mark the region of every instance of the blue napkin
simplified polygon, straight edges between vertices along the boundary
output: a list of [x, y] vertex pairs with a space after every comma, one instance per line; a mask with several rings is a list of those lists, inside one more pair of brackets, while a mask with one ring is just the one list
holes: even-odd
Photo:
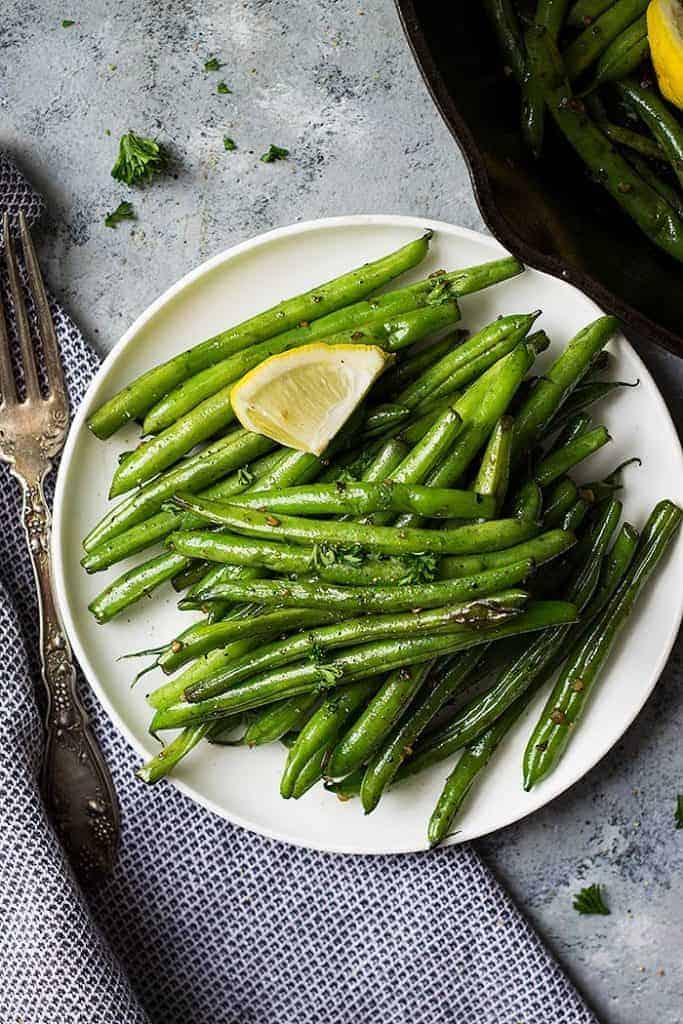
[[[122, 809], [122, 842], [114, 875], [95, 892], [82, 893], [45, 816], [37, 784], [43, 736], [32, 690], [38, 676], [36, 611], [32, 576], [19, 523], [19, 488], [4, 467], [0, 471], [0, 534], [5, 548], [0, 563], [0, 643], [4, 666], [0, 740], [0, 909], [0, 1021], [5, 1024], [309, 1024], [380, 1021], [384, 1024], [550, 1024], [595, 1024], [594, 1016], [470, 845], [413, 855], [369, 857], [321, 854], [264, 839], [213, 816], [166, 783], [148, 790], [133, 776], [137, 759], [81, 680], [82, 691], [97, 736], [113, 773]], [[72, 403], [78, 406], [99, 361], [65, 311], [52, 304]], [[24, 210], [32, 222], [42, 213], [42, 201], [9, 160], [0, 155], [0, 209]]]

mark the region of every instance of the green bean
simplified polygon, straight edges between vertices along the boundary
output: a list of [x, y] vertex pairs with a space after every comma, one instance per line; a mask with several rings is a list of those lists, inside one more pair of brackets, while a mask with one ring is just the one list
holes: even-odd
[[427, 551], [443, 554], [460, 554], [499, 550], [526, 539], [533, 533], [533, 524], [526, 524], [513, 519], [470, 524], [449, 530], [433, 531], [425, 529], [397, 529], [345, 521], [319, 520], [283, 515], [276, 516], [253, 509], [246, 509], [193, 496], [177, 496], [175, 502], [181, 507], [187, 508], [201, 516], [208, 522], [227, 527], [235, 533], [266, 539], [284, 540], [304, 545], [323, 543], [358, 545], [388, 554], [410, 554]]
[[610, 122], [599, 120], [600, 129], [610, 142], [624, 146], [645, 157], [662, 162], [666, 162], [666, 157], [662, 149], [655, 141], [639, 132]]
[[627, 155], [628, 160], [637, 172], [658, 194], [664, 198], [679, 216], [683, 218], [683, 195], [679, 190], [659, 176], [653, 169], [648, 161], [635, 154], [635, 152]]
[[626, 77], [636, 70], [649, 55], [649, 46], [646, 15], [643, 14], [615, 38], [604, 51], [597, 62], [594, 76], [590, 85], [591, 90], [607, 82], [613, 82]]
[[[545, 106], [542, 91], [527, 66], [522, 85], [522, 133], [534, 156], [538, 158], [541, 152], [544, 134]], [[534, 23], [547, 29], [553, 39], [557, 42], [568, 4], [568, 0], [538, 0]]]
[[[251, 495], [237, 495], [229, 504], [245, 509], [267, 510], [271, 514], [284, 513], [297, 516], [334, 515], [363, 516], [377, 511], [414, 512], [427, 518], [446, 518], [450, 517], [492, 519], [496, 512], [496, 502], [489, 492], [471, 491], [426, 487], [419, 484], [405, 484], [393, 478], [380, 483], [356, 482], [340, 482], [336, 484], [320, 484], [260, 491]], [[400, 465], [395, 473], [400, 473]]]
[[595, 21], [600, 15], [615, 4], [616, 0], [577, 0], [570, 9], [567, 16], [567, 25], [576, 28], [583, 28]]
[[147, 704], [155, 708], [167, 706], [182, 697], [186, 688], [193, 685], [212, 672], [217, 672], [227, 665], [256, 648], [263, 639], [276, 635], [265, 632], [234, 640], [226, 644], [219, 650], [215, 650], [192, 663], [187, 669], [178, 676], [168, 680], [146, 695]]
[[[432, 397], [436, 389], [448, 379], [454, 379], [453, 389], [469, 382], [515, 348], [525, 337], [539, 312], [520, 314], [503, 317], [493, 322], [447, 354], [437, 363], [396, 395], [396, 403], [412, 409], [423, 401]], [[474, 364], [474, 370], [469, 369]]]
[[600, 673], [619, 634], [624, 627], [643, 588], [654, 571], [680, 526], [683, 512], [671, 502], [663, 501], [656, 506], [645, 528], [643, 539], [635, 558], [612, 597], [572, 652], [546, 703], [545, 707], [528, 743], [524, 757], [524, 788], [528, 790], [551, 772], [562, 757], [599, 678]]
[[428, 231], [421, 237], [387, 256], [349, 272], [296, 297], [281, 302], [270, 309], [193, 347], [141, 375], [98, 408], [89, 420], [90, 429], [101, 439], [109, 437], [129, 420], [138, 419], [164, 395], [188, 377], [236, 352], [274, 336], [307, 320], [323, 317], [368, 295], [393, 278], [417, 265], [427, 253], [432, 232]]
[[[235, 378], [230, 382], [183, 415], [159, 433], [145, 441], [116, 469], [110, 490], [111, 497], [125, 492], [167, 468], [201, 442], [212, 436], [234, 419], [230, 397]], [[396, 321], [394, 335], [388, 331], [385, 341], [378, 335], [372, 339], [390, 350], [418, 339], [453, 323], [458, 317], [457, 303], [447, 302], [440, 305], [426, 307], [409, 314]]]
[[398, 720], [420, 691], [434, 662], [425, 662], [394, 670], [372, 698], [357, 720], [335, 746], [326, 765], [326, 774], [331, 778], [340, 778], [350, 774], [367, 762], [382, 744]]
[[557, 528], [563, 520], [565, 515], [578, 498], [578, 489], [575, 483], [568, 477], [559, 479], [548, 495], [543, 516], [543, 523], [546, 528], [551, 529]]
[[[491, 690], [466, 705], [442, 730], [427, 737], [417, 747], [415, 753], [403, 766], [399, 777], [406, 777], [446, 758], [487, 729], [529, 688], [563, 648], [571, 626], [571, 622], [543, 633], [529, 644], [512, 664], [504, 670]], [[594, 533], [589, 553], [576, 574], [568, 590], [568, 597], [580, 614], [591, 599], [597, 584], [602, 556], [618, 521], [621, 509], [620, 502], [613, 501], [604, 511]]]
[[650, 131], [668, 159], [681, 186], [683, 186], [683, 126], [670, 108], [655, 90], [642, 88], [633, 78], [616, 83], [616, 87], [621, 95], [638, 115]]
[[287, 799], [293, 795], [297, 780], [313, 756], [321, 750], [329, 751], [331, 744], [335, 743], [340, 733], [351, 719], [368, 701], [378, 689], [379, 681], [375, 678], [365, 679], [340, 688], [323, 702], [302, 728], [296, 741], [290, 749], [281, 780], [280, 793], [283, 798]]
[[562, 428], [556, 435], [552, 443], [545, 453], [545, 458], [560, 451], [567, 445], [571, 444], [577, 439], [588, 433], [592, 428], [592, 421], [590, 416], [584, 413], [578, 413], [566, 422]]
[[589, 503], [583, 498], [578, 498], [567, 511], [562, 519], [561, 528], [568, 531], [576, 532], [584, 521], [589, 509]]
[[363, 472], [361, 479], [365, 483], [381, 482], [391, 478], [392, 474], [408, 455], [408, 448], [402, 441], [393, 438], [386, 441]]
[[317, 694], [303, 694], [288, 699], [279, 704], [267, 705], [248, 726], [243, 738], [243, 743], [250, 747], [262, 745], [276, 741], [289, 732], [300, 730], [309, 719], [318, 700]]
[[542, 520], [543, 496], [539, 486], [534, 480], [526, 480], [513, 496], [510, 505], [510, 516], [537, 523]]
[[511, 416], [503, 416], [494, 427], [482, 457], [478, 472], [473, 483], [473, 493], [490, 497], [494, 503], [494, 511], [497, 512], [501, 509], [505, 499], [509, 482], [513, 421]]
[[552, 529], [529, 540], [501, 551], [474, 555], [456, 556], [443, 558], [440, 563], [439, 574], [441, 578], [448, 579], [466, 576], [520, 562], [527, 558], [532, 560], [537, 567], [563, 554], [576, 543], [574, 535], [559, 529]]
[[[179, 490], [195, 492], [202, 490], [234, 470], [242, 469], [254, 459], [270, 451], [276, 445], [269, 439], [245, 430], [239, 430], [208, 447], [198, 454], [185, 460], [173, 470], [152, 481], [111, 510], [84, 539], [83, 544], [86, 551], [90, 551], [129, 527], [143, 521], [161, 509], [163, 502]], [[234, 475], [246, 481], [242, 486], [248, 486], [249, 472]]]
[[428, 829], [428, 841], [432, 848], [447, 839], [455, 818], [481, 771], [485, 769], [489, 761], [504, 738], [526, 709], [536, 693], [537, 687], [533, 686], [513, 703], [493, 724], [478, 737], [466, 744], [462, 754], [445, 783], [429, 822]]
[[424, 696], [420, 696], [417, 707], [409, 713], [405, 720], [401, 720], [369, 762], [363, 776], [360, 791], [363, 808], [367, 815], [375, 809], [383, 793], [390, 785], [401, 765], [422, 733], [445, 703], [468, 682], [474, 669], [480, 664], [485, 648], [477, 647], [456, 656], [450, 665], [436, 677]]
[[626, 460], [617, 466], [614, 470], [601, 480], [588, 482], [581, 485], [581, 492], [590, 500], [596, 504], [608, 498], [612, 497], [615, 493], [623, 488], [623, 471], [629, 466], [633, 464], [641, 465], [641, 460], [636, 457]]
[[627, 571], [635, 555], [638, 544], [638, 533], [630, 523], [624, 523], [621, 528], [610, 551], [604, 557], [596, 590], [582, 617], [582, 621], [576, 631], [578, 636], [582, 635], [605, 606], [609, 600]]
[[434, 658], [507, 637], [574, 621], [576, 614], [575, 606], [567, 602], [531, 602], [528, 610], [506, 623], [461, 634], [406, 638], [364, 644], [339, 652], [333, 661], [327, 663], [324, 677], [315, 663], [298, 663], [276, 670], [237, 686], [221, 696], [197, 703], [179, 703], [156, 711], [150, 727], [151, 732], [183, 726], [199, 721], [210, 720], [282, 699], [299, 693], [314, 692], [331, 684], [325, 680], [334, 678], [336, 686], [361, 678], [382, 675], [396, 668], [427, 662]]
[[410, 419], [411, 411], [408, 407], [396, 404], [386, 404], [375, 408], [368, 416], [364, 424], [363, 437], [368, 439], [385, 434]]
[[295, 799], [299, 799], [323, 778], [324, 768], [330, 752], [330, 747], [324, 747], [315, 753], [306, 764], [300, 773], [293, 788], [292, 797]]
[[136, 775], [144, 782], [151, 785], [156, 783], [169, 774], [178, 763], [184, 757], [208, 734], [215, 723], [199, 723], [186, 728], [168, 744], [163, 747], [160, 751], [137, 770]]
[[182, 593], [201, 581], [210, 567], [210, 563], [203, 561], [195, 561], [182, 570], [171, 579], [171, 584], [177, 593]]
[[161, 649], [156, 664], [168, 675], [187, 663], [235, 640], [254, 636], [261, 637], [271, 635], [276, 636], [295, 628], [303, 629], [336, 621], [335, 613], [298, 609], [279, 609], [267, 613], [257, 614], [245, 619], [227, 619], [211, 624], [205, 622], [195, 623], [182, 632], [179, 636]]
[[594, 453], [611, 440], [609, 433], [605, 427], [601, 426], [586, 433], [581, 434], [542, 460], [534, 471], [534, 477], [539, 486], [546, 487], [561, 477], [570, 469]]
[[601, 130], [588, 116], [581, 101], [574, 100], [564, 74], [561, 58], [547, 37], [534, 30], [527, 33], [527, 51], [538, 78], [542, 82], [547, 106], [558, 126], [569, 142], [602, 184], [617, 202], [632, 218], [651, 241], [679, 261], [683, 260], [683, 221], [655, 191], [641, 179], [631, 166], [612, 146]]
[[507, 66], [519, 82], [523, 81], [526, 65], [523, 41], [514, 9], [511, 0], [484, 0], [483, 6], [496, 34], [499, 46], [504, 57]]
[[576, 335], [536, 385], [516, 415], [513, 442], [513, 458], [518, 457], [536, 441], [576, 386], [596, 355], [617, 331], [619, 326], [615, 317], [603, 316], [589, 324]]
[[300, 659], [312, 659], [324, 667], [329, 650], [347, 646], [415, 634], [446, 632], [451, 633], [486, 627], [518, 614], [526, 599], [523, 593], [513, 591], [501, 594], [491, 599], [454, 604], [428, 611], [399, 614], [381, 614], [348, 619], [338, 624], [326, 626], [273, 642], [254, 653], [250, 651], [246, 658], [235, 659], [218, 673], [186, 689], [185, 698], [193, 702], [204, 700], [220, 695], [233, 686], [249, 678]]
[[617, 2], [607, 10], [574, 39], [563, 55], [569, 79], [575, 79], [591, 66], [617, 37], [645, 12], [650, 0], [617, 0]]

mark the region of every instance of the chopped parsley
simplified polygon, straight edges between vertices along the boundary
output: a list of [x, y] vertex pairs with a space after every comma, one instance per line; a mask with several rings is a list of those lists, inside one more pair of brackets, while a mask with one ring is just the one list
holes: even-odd
[[430, 583], [435, 580], [439, 566], [439, 558], [430, 552], [405, 555], [402, 560], [406, 568], [406, 574], [397, 582], [404, 585]]
[[271, 144], [267, 152], [260, 156], [260, 160], [263, 162], [269, 163], [281, 160], [285, 160], [289, 155], [289, 150], [286, 149], [273, 144]]
[[675, 814], [675, 824], [677, 829], [683, 829], [683, 794], [678, 794], [677, 798], [677, 802]]
[[225, 81], [220, 81], [217, 86], [216, 90], [218, 94], [226, 95], [227, 94], [231, 94], [231, 90], [228, 86]]
[[318, 570], [327, 568], [336, 564], [344, 564], [354, 567], [361, 565], [365, 559], [366, 553], [360, 545], [343, 545], [321, 542], [313, 546], [312, 564], [314, 569]]
[[333, 663], [332, 664], [316, 665], [318, 680], [317, 690], [322, 691], [335, 686], [339, 680], [343, 675], [343, 667]]
[[123, 135], [120, 140], [118, 157], [111, 172], [112, 177], [130, 186], [148, 183], [155, 175], [163, 172], [168, 167], [168, 155], [162, 146], [154, 140], [142, 137], [131, 131]]
[[211, 56], [204, 64], [204, 71], [207, 72], [218, 71], [223, 65], [216, 56]]
[[132, 203], [128, 201], [122, 201], [115, 210], [107, 215], [104, 220], [105, 226], [112, 228], [116, 228], [121, 221], [137, 219], [136, 218]]
[[246, 487], [253, 483], [256, 478], [254, 474], [247, 465], [246, 465], [239, 468], [237, 475], [238, 485]]
[[62, 28], [69, 28], [76, 24], [75, 20], [69, 19], [63, 19], [61, 23]]
[[311, 641], [311, 651], [310, 655], [312, 660], [318, 665], [319, 665], [325, 662], [327, 657], [327, 651], [323, 644], [312, 638]]
[[225, 151], [234, 151], [237, 147], [235, 141], [231, 138], [227, 136], [223, 136], [223, 146]]
[[610, 911], [603, 898], [600, 884], [595, 883], [582, 889], [579, 893], [575, 895], [572, 905], [577, 912], [583, 915], [609, 915]]

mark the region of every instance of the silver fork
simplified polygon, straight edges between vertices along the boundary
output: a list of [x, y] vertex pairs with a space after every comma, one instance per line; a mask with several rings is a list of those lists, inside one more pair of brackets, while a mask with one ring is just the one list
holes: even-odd
[[52, 590], [49, 542], [51, 517], [43, 494], [43, 482], [65, 441], [69, 419], [68, 403], [56, 335], [40, 270], [25, 218], [19, 213], [19, 227], [27, 281], [37, 314], [47, 385], [47, 398], [41, 395], [34, 345], [7, 213], [3, 217], [3, 234], [6, 265], [23, 370], [26, 398], [20, 401], [13, 370], [4, 311], [0, 294], [0, 460], [6, 462], [24, 491], [22, 519], [36, 581], [40, 621], [41, 673], [47, 696], [46, 741], [41, 781], [46, 808], [78, 874], [89, 882], [112, 869], [119, 830], [118, 804], [109, 771], [95, 740], [77, 692], [75, 667], [70, 646], [57, 611]]

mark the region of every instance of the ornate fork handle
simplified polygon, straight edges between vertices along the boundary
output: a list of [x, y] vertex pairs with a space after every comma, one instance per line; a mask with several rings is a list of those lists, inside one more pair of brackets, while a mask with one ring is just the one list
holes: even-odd
[[43, 795], [48, 812], [79, 875], [88, 881], [112, 869], [119, 828], [118, 808], [108, 769], [93, 738], [86, 713], [78, 697], [75, 667], [70, 646], [65, 634], [55, 605], [52, 588], [49, 543], [51, 517], [43, 494], [42, 477], [30, 482], [17, 474], [23, 489], [23, 522], [38, 590], [42, 679], [47, 693], [46, 742], [42, 775]]

